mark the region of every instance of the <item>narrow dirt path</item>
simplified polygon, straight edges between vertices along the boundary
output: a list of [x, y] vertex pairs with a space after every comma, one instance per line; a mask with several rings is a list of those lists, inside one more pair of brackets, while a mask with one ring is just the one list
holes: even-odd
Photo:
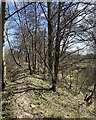
[[25, 77], [24, 70], [26, 69], [22, 68], [18, 75], [18, 76], [15, 81], [15, 86], [16, 88], [14, 92], [13, 101], [12, 99], [13, 103], [12, 110], [14, 113], [16, 118], [33, 118], [32, 111], [32, 106], [31, 108], [30, 103], [31, 101], [29, 96], [30, 96], [29, 92], [24, 91], [24, 89], [26, 89], [28, 87], [25, 82]]

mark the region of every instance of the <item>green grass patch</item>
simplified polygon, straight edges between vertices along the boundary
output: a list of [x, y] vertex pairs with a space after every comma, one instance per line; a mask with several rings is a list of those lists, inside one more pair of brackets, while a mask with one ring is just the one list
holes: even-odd
[[13, 112], [11, 111], [5, 111], [3, 114], [2, 120], [7, 120], [7, 119], [12, 117], [13, 116]]
[[15, 69], [17, 70], [12, 70], [14, 71], [10, 72], [9, 77], [10, 75], [10, 81], [13, 82], [14, 82], [20, 70], [21, 69]]
[[[32, 108], [32, 112], [35, 119], [36, 116], [37, 118], [41, 116], [41, 117], [52, 118], [57, 118], [59, 119], [64, 117], [67, 118], [72, 118], [77, 116], [84, 117], [92, 117], [92, 115], [90, 115], [90, 111], [91, 110], [92, 112], [92, 106], [91, 106], [89, 111], [86, 107], [85, 104], [80, 107], [80, 110], [78, 107], [78, 99], [82, 104], [84, 101], [84, 97], [83, 93], [78, 94], [80, 95], [74, 96], [72, 93], [75, 91], [76, 87], [76, 86], [73, 82], [71, 88], [62, 81], [62, 86], [57, 84], [57, 92], [50, 91], [44, 90], [39, 90], [45, 88], [49, 88], [51, 87], [50, 82], [42, 80], [42, 75], [35, 75], [37, 74], [30, 75], [29, 71], [27, 68], [25, 71], [25, 76], [26, 76], [24, 80], [25, 80], [24, 82], [29, 86], [27, 87], [34, 88], [25, 93], [27, 95], [28, 92], [28, 98], [30, 98], [30, 107]], [[9, 82], [5, 89], [6, 91], [10, 91], [10, 93], [14, 90], [14, 86], [13, 82]], [[9, 116], [11, 116], [10, 107], [11, 106], [7, 107], [9, 111], [7, 111], [4, 113], [6, 118], [7, 114]], [[18, 70], [17, 70], [12, 73], [12, 78], [16, 78], [16, 77], [18, 74]], [[71, 75], [71, 79], [75, 81], [74, 78], [77, 71], [73, 71], [73, 74]], [[70, 80], [70, 75], [67, 76], [68, 80]], [[68, 83], [71, 81], [67, 81]], [[79, 91], [78, 88], [77, 90]], [[79, 115], [78, 113], [79, 110]], [[70, 92], [69, 90], [70, 88]], [[79, 80], [80, 82], [80, 79]]]
[[64, 106], [64, 108], [68, 106], [62, 102], [63, 101], [58, 100], [58, 104], [60, 104], [63, 108]]
[[45, 101], [49, 101], [48, 97], [46, 95], [45, 97], [43, 93], [41, 96], [41, 99], [42, 97]]
[[15, 87], [13, 82], [7, 82], [9, 83], [5, 86], [4, 91], [5, 91], [11, 94], [12, 96], [12, 91], [14, 91]]

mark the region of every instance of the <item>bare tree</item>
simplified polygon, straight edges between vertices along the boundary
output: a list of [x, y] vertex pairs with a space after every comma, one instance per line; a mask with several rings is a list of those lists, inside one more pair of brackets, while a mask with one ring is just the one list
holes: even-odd
[[54, 77], [52, 81], [52, 88], [55, 93], [56, 91], [56, 83], [58, 78], [58, 74], [59, 62], [59, 58], [60, 54], [59, 56], [60, 50], [60, 16], [61, 6], [61, 2], [59, 2], [58, 9], [58, 20], [57, 31], [55, 45], [55, 59], [54, 63], [55, 61], [54, 68]]
[[50, 76], [50, 71], [52, 73], [53, 62], [52, 53], [53, 44], [52, 33], [53, 32], [52, 27], [51, 14], [52, 10], [51, 12], [51, 2], [47, 2], [48, 12], [48, 59], [49, 73]]
[[[2, 90], [2, 19], [0, 19], [0, 27], [1, 25], [0, 30], [0, 87]], [[1, 6], [0, 7], [0, 18], [2, 18], [1, 10]], [[1, 3], [0, 4], [1, 5]]]
[[1, 2], [1, 10], [2, 20], [1, 18], [2, 22], [1, 25], [2, 23], [2, 45], [1, 43], [2, 47], [2, 51], [1, 49], [2, 53], [2, 89], [4, 89], [5, 85], [4, 81], [6, 80], [6, 69], [5, 56], [5, 24], [6, 10], [6, 2]]
[[[23, 26], [19, 13], [17, 13], [18, 15], [19, 20], [22, 34], [23, 41], [25, 46], [26, 53], [28, 58], [28, 67], [30, 71], [30, 75], [32, 75], [31, 63], [30, 59], [30, 55], [28, 49], [26, 45], [26, 39], [25, 34], [23, 28]], [[16, 10], [18, 11], [18, 9], [16, 3], [14, 2]]]

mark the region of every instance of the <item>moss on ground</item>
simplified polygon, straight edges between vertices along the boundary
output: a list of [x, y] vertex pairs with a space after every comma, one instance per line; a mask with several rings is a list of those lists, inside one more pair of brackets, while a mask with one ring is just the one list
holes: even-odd
[[8, 118], [8, 120], [13, 117], [14, 117], [14, 116], [13, 112], [11, 108], [12, 108], [12, 96], [14, 96], [14, 92], [15, 88], [14, 81], [15, 81], [18, 74], [20, 70], [18, 69], [16, 70], [15, 70], [10, 73], [11, 79], [8, 80], [6, 85], [4, 89], [4, 92], [2, 96], [3, 96], [2, 104], [3, 112], [1, 119], [2, 120], [7, 120]]

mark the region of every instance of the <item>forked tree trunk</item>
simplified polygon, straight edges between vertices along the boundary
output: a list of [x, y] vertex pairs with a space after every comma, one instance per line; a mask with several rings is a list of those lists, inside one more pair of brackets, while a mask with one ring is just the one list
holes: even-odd
[[2, 45], [1, 43], [2, 47], [1, 45], [2, 49], [1, 51], [2, 53], [2, 88], [3, 90], [5, 86], [5, 82], [4, 82], [6, 79], [6, 69], [5, 56], [5, 23], [6, 9], [6, 2], [1, 2], [1, 11], [2, 19], [1, 17], [2, 21], [1, 23], [2, 27]]

